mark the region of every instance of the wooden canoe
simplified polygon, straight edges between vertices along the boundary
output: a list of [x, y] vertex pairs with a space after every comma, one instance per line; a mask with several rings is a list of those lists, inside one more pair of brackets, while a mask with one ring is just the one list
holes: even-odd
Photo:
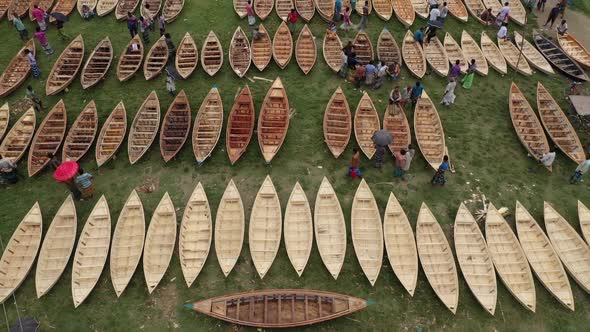
[[365, 91], [356, 109], [354, 117], [354, 132], [357, 143], [368, 159], [372, 158], [376, 150], [372, 137], [375, 132], [381, 129], [380, 119], [372, 100], [368, 94]]
[[406, 65], [412, 74], [418, 78], [422, 78], [425, 74], [426, 70], [426, 59], [421, 45], [417, 42], [415, 40], [411, 31], [408, 30], [403, 40], [402, 47], [402, 53], [403, 59]]
[[450, 14], [459, 20], [463, 22], [467, 22], [468, 20], [468, 13], [466, 8], [464, 4], [461, 0], [448, 0], [444, 1], [447, 2], [449, 11]]
[[125, 137], [127, 125], [126, 111], [123, 102], [120, 102], [113, 110], [103, 125], [96, 143], [95, 156], [98, 167], [102, 166], [105, 163], [112, 158], [119, 148]]
[[590, 293], [590, 248], [565, 218], [560, 215], [549, 203], [544, 202], [544, 217], [547, 234], [554, 248], [571, 277], [587, 292]]
[[272, 44], [273, 52], [273, 57], [278, 66], [283, 69], [287, 66], [292, 56], [293, 50], [293, 42], [292, 37], [287, 24], [283, 21], [280, 25], [275, 33]]
[[130, 41], [127, 45], [119, 58], [117, 69], [117, 78], [122, 82], [127, 80], [131, 78], [137, 71], [140, 67], [142, 63], [144, 55], [144, 47], [141, 36], [137, 33]]
[[383, 121], [383, 129], [389, 132], [394, 139], [392, 143], [388, 147], [392, 154], [403, 149], [407, 149], [411, 142], [411, 134], [408, 120], [403, 109], [394, 105], [389, 104], [384, 114]]
[[255, 112], [252, 95], [247, 84], [241, 91], [235, 100], [229, 115], [226, 131], [226, 148], [228, 156], [232, 165], [240, 158], [245, 151], [251, 139], [254, 130], [255, 122]]
[[323, 47], [322, 47], [324, 59], [329, 67], [335, 72], [339, 72], [341, 69], [343, 64], [341, 55], [343, 46], [340, 39], [336, 33], [331, 33], [327, 31], [324, 37], [323, 43]]
[[8, 10], [11, 6], [12, 4], [12, 0], [4, 0], [0, 1], [0, 19], [2, 19], [6, 14], [8, 17]]
[[366, 32], [362, 31], [359, 31], [356, 36], [353, 42], [354, 49], [356, 53], [358, 63], [364, 65], [374, 62], [374, 53], [372, 44], [370, 39]]
[[336, 280], [342, 268], [345, 256], [347, 243], [346, 228], [345, 220], [341, 206], [337, 196], [333, 188], [328, 179], [324, 177], [318, 190], [315, 202], [314, 215], [314, 231], [318, 250], [323, 262], [331, 276]]
[[[524, 95], [515, 83], [512, 83], [509, 98], [509, 107], [511, 119], [516, 132], [521, 142], [532, 156], [537, 160], [538, 160], [545, 154], [550, 152], [549, 145], [541, 124], [535, 113]], [[547, 170], [551, 171], [553, 167], [549, 166]]]
[[291, 193], [286, 207], [284, 221], [284, 237], [286, 250], [291, 263], [298, 275], [301, 276], [308, 262], [313, 244], [313, 222], [311, 210], [309, 202], [305, 193], [298, 181], [296, 183]]
[[449, 62], [451, 62], [447, 54], [445, 47], [437, 37], [433, 37], [429, 43], [425, 43], [423, 50], [426, 60], [434, 71], [434, 72], [443, 77], [447, 76], [449, 72]]
[[46, 94], [49, 96], [57, 94], [66, 88], [74, 79], [81, 67], [84, 55], [84, 43], [82, 35], [78, 35], [64, 50], [60, 55], [54, 64], [47, 78], [46, 85]]
[[389, 66], [394, 65], [392, 64], [397, 63], [401, 66], [402, 62], [401, 53], [397, 43], [394, 38], [390, 31], [386, 27], [381, 32], [378, 39], [377, 46], [377, 58], [384, 63]]
[[537, 277], [549, 292], [562, 304], [574, 312], [574, 300], [571, 287], [567, 276], [559, 257], [544, 232], [539, 225], [525, 208], [517, 200], [515, 212], [516, 227], [521, 246], [531, 266]]
[[169, 161], [176, 156], [185, 143], [189, 133], [191, 124], [191, 106], [184, 90], [181, 90], [170, 105], [165, 116], [164, 117], [160, 134], [160, 152], [165, 162]]
[[317, 55], [317, 51], [316, 47], [315, 38], [307, 25], [305, 25], [300, 32], [299, 36], [297, 40], [295, 50], [296, 60], [300, 68], [306, 76], [311, 70], [316, 63]]
[[201, 183], [199, 182], [191, 195], [185, 208], [180, 228], [179, 245], [179, 254], [183, 275], [189, 288], [202, 270], [209, 253], [211, 245], [213, 228], [210, 206], [206, 193]]
[[[185, 306], [198, 312], [234, 324], [268, 329], [306, 326], [341, 317], [362, 309], [367, 306], [367, 301], [349, 296], [340, 294], [321, 291], [298, 289], [277, 289], [275, 290], [262, 290], [245, 293], [240, 293], [208, 299], [192, 304], [186, 304]], [[291, 303], [291, 305], [284, 305], [284, 303]], [[247, 312], [251, 314], [241, 314]], [[278, 308], [273, 310], [269, 308]]]
[[554, 43], [540, 34], [533, 34], [533, 39], [536, 47], [550, 63], [561, 71], [561, 72], [575, 80], [586, 81], [590, 80], [588, 76], [581, 67], [560, 48]]
[[298, 14], [307, 22], [310, 22], [313, 17], [315, 13], [315, 7], [314, 0], [294, 0], [294, 4]]
[[96, 8], [98, 1], [99, 0], [77, 0], [77, 9], [81, 17], [85, 16], [84, 15], [84, 6], [87, 6], [89, 11], [92, 12], [94, 12]]
[[328, 22], [332, 20], [335, 10], [335, 1], [329, 0], [314, 0], [315, 2], [316, 8], [318, 12], [322, 18], [323, 19]]
[[380, 213], [375, 198], [364, 178], [362, 179], [353, 199], [351, 213], [351, 230], [353, 246], [358, 260], [362, 270], [372, 286], [374, 286], [380, 272], [383, 259], [383, 233]]
[[344, 93], [340, 87], [338, 87], [332, 96], [326, 107], [323, 120], [323, 129], [325, 141], [330, 151], [335, 158], [338, 158], [345, 150], [349, 142], [352, 130], [352, 119], [348, 102]]
[[537, 88], [537, 108], [540, 116], [541, 122], [552, 140], [569, 158], [577, 164], [582, 163], [586, 158], [584, 148], [575, 130], [569, 121], [567, 117], [558, 104], [542, 84], [538, 81]]
[[257, 131], [259, 145], [263, 156], [266, 163], [270, 163], [280, 149], [286, 137], [289, 128], [290, 110], [288, 98], [286, 90], [283, 85], [280, 77], [277, 77], [268, 91], [262, 104], [258, 120]]
[[547, 74], [555, 74], [551, 66], [547, 60], [543, 56], [532, 44], [525, 39], [516, 31], [514, 31], [514, 38], [518, 49], [522, 48], [522, 53], [528, 62], [534, 67], [543, 72]]
[[158, 132], [160, 124], [160, 116], [161, 116], [159, 99], [155, 91], [152, 91], [144, 101], [137, 112], [131, 125], [128, 140], [128, 153], [130, 164], [135, 164], [147, 151], [152, 144]]
[[194, 125], [192, 135], [192, 145], [195, 158], [198, 164], [202, 164], [211, 154], [219, 140], [223, 125], [223, 115], [224, 113], [222, 101], [219, 91], [216, 87], [213, 87], [204, 99], [199, 109]]
[[478, 21], [483, 24], [487, 26], [487, 22], [484, 22], [480, 17], [481, 14], [485, 11], [486, 11], [486, 8], [482, 0], [464, 0], [465, 5], [470, 14]]
[[390, 193], [384, 216], [383, 229], [385, 246], [390, 264], [396, 276], [408, 293], [413, 297], [416, 286], [418, 273], [418, 255], [413, 231], [407, 216], [394, 194]]
[[497, 287], [496, 276], [494, 266], [484, 238], [475, 219], [463, 203], [461, 203], [456, 216], [454, 226], [454, 237], [455, 249], [459, 265], [463, 275], [472, 293], [483, 308], [493, 316], [494, 315], [497, 301]]
[[557, 38], [559, 45], [564, 52], [576, 61], [582, 66], [586, 68], [586, 69], [590, 69], [590, 53], [572, 34], [566, 33], [565, 35], [561, 35], [557, 34]]
[[87, 60], [81, 72], [81, 80], [82, 88], [86, 89], [95, 85], [105, 77], [111, 65], [113, 57], [113, 50], [111, 42], [108, 36], [99, 42]]
[[487, 61], [482, 51], [476, 42], [472, 37], [467, 31], [463, 30], [461, 37], [461, 48], [466, 59], [470, 63], [473, 58], [476, 62], [476, 67], [475, 72], [482, 76], [486, 76], [489, 70]]
[[215, 223], [214, 242], [217, 259], [226, 278], [235, 265], [240, 255], [243, 246], [245, 226], [245, 217], [243, 203], [239, 192], [232, 179], [225, 190], [218, 207]]
[[196, 68], [198, 63], [198, 49], [196, 44], [190, 33], [187, 32], [182, 39], [179, 44], [177, 50], [175, 58], [175, 63], [176, 69], [182, 78], [187, 79], [193, 72]]
[[[56, 0], [55, 4], [51, 10], [52, 13], [60, 13], [66, 16], [70, 15], [73, 10], [76, 6], [78, 1], [74, 0]], [[53, 23], [56, 19], [51, 16], [48, 20]], [[126, 16], [126, 11], [125, 14]]]
[[503, 55], [500, 50], [490, 37], [483, 31], [482, 31], [480, 40], [480, 44], [482, 52], [487, 60], [488, 64], [498, 72], [503, 75], [507, 74], [507, 65]]
[[139, 264], [142, 254], [146, 232], [145, 221], [145, 216], [142, 202], [136, 191], [133, 190], [124, 205], [119, 215], [117, 223], [113, 235], [110, 259], [110, 273], [112, 284], [118, 298], [122, 293], [126, 288], [129, 283]]
[[133, 13], [136, 9], [140, 1], [141, 0], [119, 0], [115, 11], [116, 19], [118, 20], [122, 20], [127, 18], [127, 13], [129, 12]]
[[586, 241], [586, 243], [590, 243], [590, 209], [584, 205], [581, 201], [578, 200], [578, 212], [580, 228], [583, 236]]
[[446, 149], [446, 145], [444, 131], [439, 115], [434, 104], [424, 90], [416, 105], [414, 113], [414, 130], [417, 142], [424, 157], [431, 167], [435, 170], [442, 164]]
[[31, 71], [30, 65], [28, 61], [27, 57], [24, 53], [25, 49], [29, 49], [35, 56], [35, 43], [31, 38], [18, 52], [12, 59], [7, 66], [0, 77], [0, 97], [6, 97], [19, 87], [28, 77]]
[[254, 39], [251, 44], [252, 60], [253, 63], [259, 71], [263, 71], [267, 67], [270, 62], [272, 58], [272, 54], [273, 50], [272, 43], [270, 36], [268, 32], [262, 23], [258, 25], [258, 30], [261, 34], [261, 37], [258, 39]]
[[94, 100], [91, 100], [78, 116], [68, 133], [64, 142], [62, 153], [62, 161], [78, 161], [87, 153], [95, 139], [98, 127], [98, 118], [97, 109]]
[[96, 14], [99, 16], [105, 16], [111, 12], [115, 9], [119, 1], [120, 0], [99, 0], [97, 1], [96, 10]]
[[0, 146], [0, 157], [9, 159], [16, 164], [24, 154], [30, 143], [35, 132], [36, 120], [36, 113], [32, 106], [21, 116], [6, 135]]
[[230, 65], [236, 75], [241, 78], [245, 75], [248, 70], [250, 66], [252, 57], [249, 40], [239, 25], [235, 31], [231, 40], [229, 48], [229, 59]]
[[64, 138], [66, 130], [67, 118], [65, 105], [61, 99], [46, 116], [37, 131], [32, 141], [28, 156], [28, 173], [29, 177], [34, 176], [46, 167], [50, 160], [52, 155], [56, 154]]
[[242, 19], [246, 17], [247, 16], [246, 5], [248, 0], [233, 0], [233, 6], [234, 10], [239, 17], [240, 18]]
[[532, 70], [523, 54], [522, 55], [520, 51], [510, 40], [505, 40], [498, 38], [498, 47], [506, 61], [513, 69], [522, 74], [528, 76], [532, 76]]
[[[146, 17], [148, 17], [152, 19], [155, 19], [160, 10], [162, 6], [162, 1], [164, 0], [142, 0], [142, 2], [140, 8], [140, 12], [141, 16]], [[149, 9], [148, 10], [147, 5], [149, 5]]]
[[4, 105], [0, 107], [0, 142], [7, 131], [9, 123], [10, 117], [10, 112], [9, 105], [10, 104], [6, 103]]
[[391, 4], [396, 16], [401, 23], [408, 29], [414, 22], [416, 14], [414, 8], [412, 0], [391, 0]]
[[144, 76], [146, 80], [150, 80], [156, 77], [162, 72], [165, 67], [168, 60], [169, 53], [167, 45], [164, 36], [161, 36], [154, 44], [148, 52], [143, 66]]
[[42, 216], [38, 201], [36, 202], [22, 220], [6, 245], [0, 264], [0, 271], [2, 271], [0, 278], [0, 283], [2, 286], [0, 289], [0, 303], [4, 303], [20, 286], [28, 274], [34, 262], [41, 244], [42, 230]]
[[210, 76], [214, 76], [218, 72], [221, 67], [223, 63], [223, 51], [222, 46], [219, 40], [213, 31], [210, 31], [205, 40], [203, 46], [201, 50], [201, 64], [203, 68]]
[[76, 249], [73, 264], [71, 282], [73, 302], [76, 309], [87, 298], [96, 285], [104, 268], [108, 256], [111, 236], [111, 219], [109, 207], [103, 194], [95, 205], [88, 218], [82, 230]]
[[21, 18], [25, 16], [30, 6], [31, 0], [12, 0], [9, 8], [7, 12], [7, 17], [10, 21], [11, 20], [13, 16], [17, 16]]
[[164, 0], [164, 2], [162, 8], [162, 13], [164, 17], [166, 22], [169, 23], [173, 21], [178, 17], [184, 6], [185, 2], [185, 0]]
[[411, 0], [414, 9], [417, 16], [423, 19], [428, 19], [429, 15], [429, 6], [427, 0]]
[[482, 0], [483, 3], [487, 10], [488, 9], [492, 8], [492, 14], [496, 17], [502, 9], [503, 5], [501, 1], [502, 0]]
[[510, 292], [524, 307], [535, 313], [536, 303], [536, 297], [535, 288], [531, 271], [524, 252], [518, 241], [516, 236], [504, 218], [497, 210], [492, 203], [489, 203], [485, 221], [485, 233], [489, 251], [495, 266], [497, 272], [505, 286]]
[[77, 214], [73, 198], [70, 194], [64, 201], [54, 217], [46, 234], [40, 250], [36, 268], [35, 283], [37, 299], [48, 293], [57, 282], [64, 271], [70, 259], [75, 244], [77, 227]]
[[254, 8], [256, 15], [261, 19], [259, 20], [264, 20], [269, 16], [273, 9], [275, 0], [256, 0], [258, 1], [254, 1]]
[[458, 277], [456, 267], [452, 252], [443, 230], [430, 210], [425, 203], [422, 203], [416, 226], [416, 236], [417, 248], [422, 268], [431, 286], [439, 298], [450, 311], [455, 315], [458, 305], [459, 296]]
[[292, 8], [294, 8], [293, 0], [276, 0], [275, 3], [275, 8], [277, 15], [282, 21], [286, 21], [289, 14]]
[[[357, 1], [355, 7], [350, 9], [354, 9], [359, 16], [362, 16], [363, 14], [363, 9], [365, 2], [366, 1]], [[368, 14], [370, 15], [372, 11], [373, 7], [373, 5], [372, 3], [376, 0], [366, 0], [367, 3], [368, 1]]]
[[[389, 21], [391, 18], [393, 14], [393, 10], [392, 5], [390, 0], [372, 0], [373, 10], [374, 8], [375, 12], [379, 18], [385, 21]], [[362, 1], [358, 1], [360, 2], [357, 2], [357, 7], [359, 3], [362, 3]]]
[[513, 1], [507, 1], [509, 4], [510, 9], [509, 16], [510, 20], [516, 23], [521, 26], [525, 25], [527, 21], [526, 19], [527, 13], [523, 5], [520, 1], [516, 1], [512, 0]]
[[172, 201], [167, 191], [155, 210], [149, 225], [144, 245], [143, 260], [143, 265], [144, 275], [150, 295], [160, 282], [169, 266], [174, 250], [176, 240], [177, 232], [176, 212]]
[[465, 55], [459, 45], [455, 40], [450, 33], [447, 32], [443, 41], [444, 45], [448, 58], [449, 63], [453, 66], [458, 59], [460, 61], [461, 71], [462, 73], [466, 73], [468, 68], [469, 62], [470, 59], [466, 59]]

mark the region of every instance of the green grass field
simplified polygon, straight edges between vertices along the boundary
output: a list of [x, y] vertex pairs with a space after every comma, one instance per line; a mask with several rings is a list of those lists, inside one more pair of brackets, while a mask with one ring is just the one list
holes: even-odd
[[[71, 297], [71, 264], [49, 294], [38, 300], [34, 289], [34, 268], [15, 294], [20, 316], [35, 316], [40, 320], [44, 331], [88, 331], [235, 330], [231, 325], [185, 310], [182, 304], [237, 291], [274, 288], [308, 288], [339, 292], [373, 300], [377, 303], [356, 314], [314, 327], [325, 330], [345, 329], [362, 330], [466, 330], [505, 331], [511, 330], [580, 331], [590, 326], [590, 296], [571, 279], [577, 310], [571, 313], [559, 304], [536, 279], [537, 313], [533, 314], [524, 309], [498, 280], [498, 305], [494, 318], [480, 307], [461, 275], [459, 309], [453, 316], [437, 298], [421, 271], [414, 298], [408, 296], [394, 275], [386, 258], [375, 287], [371, 287], [360, 269], [349, 233], [346, 259], [338, 280], [334, 281], [325, 268], [315, 245], [304, 275], [298, 278], [289, 261], [283, 244], [268, 275], [261, 281], [250, 259], [247, 232], [242, 254], [233, 272], [224, 279], [213, 249], [203, 270], [191, 289], [186, 288], [176, 251], [164, 278], [153, 294], [149, 296], [140, 264], [126, 291], [117, 299], [111, 284], [108, 263], [95, 289], [78, 309], [74, 309]], [[516, 200], [522, 202], [542, 225], [543, 200], [549, 201], [578, 229], [576, 207], [578, 199], [590, 204], [589, 179], [577, 186], [568, 185], [568, 179], [576, 165], [559, 151], [553, 173], [548, 172], [529, 156], [517, 138], [510, 120], [507, 98], [511, 81], [516, 82], [536, 109], [536, 83], [541, 80], [566, 111], [568, 105], [562, 94], [568, 81], [561, 75], [550, 76], [540, 73], [525, 77], [510, 70], [505, 77], [490, 69], [488, 77], [477, 76], [470, 92], [458, 87], [456, 104], [450, 108], [438, 107], [446, 134], [448, 147], [458, 173], [447, 176], [448, 184], [443, 188], [432, 188], [429, 182], [433, 172], [420, 155], [413, 163], [410, 181], [393, 180], [393, 157], [387, 156], [387, 167], [377, 171], [368, 160], [363, 159], [363, 172], [383, 213], [390, 192], [394, 192], [414, 225], [422, 201], [429, 205], [452, 244], [452, 226], [459, 203], [483, 192], [495, 205], [513, 208]], [[350, 229], [350, 204], [358, 183], [344, 177], [355, 140], [337, 161], [333, 158], [323, 141], [322, 122], [325, 106], [336, 87], [342, 86], [354, 111], [362, 93], [332, 73], [324, 61], [320, 47], [326, 25], [317, 14], [310, 25], [318, 44], [318, 62], [308, 76], [303, 75], [293, 58], [286, 70], [280, 70], [274, 62], [261, 74], [252, 66], [248, 74], [273, 79], [279, 74], [286, 87], [291, 105], [295, 110], [285, 143], [271, 165], [265, 165], [255, 137], [244, 155], [235, 166], [230, 166], [225, 149], [225, 130], [211, 158], [198, 167], [188, 141], [176, 159], [164, 165], [157, 142], [135, 166], [129, 165], [125, 141], [116, 158], [97, 170], [93, 148], [80, 163], [96, 177], [97, 194], [91, 202], [77, 202], [79, 233], [98, 197], [103, 193], [108, 200], [114, 225], [130, 190], [149, 182], [157, 184], [152, 194], [140, 194], [148, 220], [163, 194], [169, 192], [176, 206], [179, 223], [187, 199], [198, 181], [203, 183], [214, 214], [228, 181], [233, 178], [241, 193], [248, 217], [257, 191], [266, 175], [270, 174], [279, 193], [283, 209], [296, 180], [302, 184], [312, 205], [322, 177], [327, 176], [336, 189]], [[104, 82], [86, 91], [82, 91], [79, 79], [75, 79], [68, 92], [42, 99], [50, 108], [62, 97], [66, 103], [70, 125], [86, 104], [93, 99], [98, 106], [101, 124], [119, 101], [124, 101], [130, 122], [149, 91], [157, 90], [163, 113], [173, 99], [165, 91], [164, 76], [146, 83], [141, 73], [126, 83], [118, 82], [113, 65]], [[23, 178], [17, 185], [0, 188], [0, 234], [5, 245], [20, 221], [36, 200], [43, 210], [45, 231], [68, 192], [64, 186], [53, 181], [48, 170], [31, 179]], [[237, 24], [248, 29], [246, 20], [239, 20], [229, 1], [187, 1], [183, 13], [167, 28], [177, 44], [187, 30], [191, 33], [200, 48], [207, 33], [212, 29], [219, 37], [226, 51]], [[177, 83], [178, 90], [185, 89], [190, 99], [194, 118], [198, 107], [212, 85], [217, 85], [221, 92], [227, 117], [237, 90], [247, 83], [253, 91], [257, 113], [270, 83], [236, 78], [226, 59], [223, 69], [214, 77], [208, 77], [200, 66], [190, 79]], [[87, 55], [106, 34], [112, 39], [117, 59], [129, 38], [125, 22], [115, 22], [114, 14], [84, 22], [75, 11], [66, 26], [68, 35], [84, 34]], [[18, 36], [5, 19], [0, 24], [0, 68], [4, 68], [21, 46]], [[405, 28], [395, 19], [384, 23], [373, 14], [370, 18], [368, 32], [375, 46], [379, 32], [384, 27], [391, 29], [400, 47]], [[413, 84], [415, 80], [404, 68], [402, 80], [369, 92], [382, 117], [389, 93], [394, 84]], [[445, 27], [458, 41], [463, 28], [478, 40], [483, 27], [471, 17], [466, 24], [449, 17]], [[57, 53], [49, 57], [38, 51], [39, 65], [45, 78], [65, 45], [52, 28], [48, 36]], [[441, 100], [446, 80], [433, 74], [423, 80], [426, 90], [436, 103]], [[14, 323], [18, 312], [10, 298], [5, 304], [8, 320]], [[24, 97], [25, 84], [2, 102], [16, 103]], [[274, 12], [264, 23], [272, 35], [280, 22]], [[43, 94], [45, 81], [30, 78], [27, 83]], [[354, 38], [354, 32], [340, 33], [343, 43]], [[588, 143], [589, 135], [579, 132], [583, 143]], [[19, 167], [21, 174], [27, 174], [24, 160]], [[419, 20], [412, 26], [413, 30], [426, 22]], [[473, 213], [480, 206], [467, 204]], [[493, 36], [496, 31], [491, 27], [487, 32]], [[27, 19], [29, 31], [34, 27]], [[514, 226], [513, 216], [507, 219]]]

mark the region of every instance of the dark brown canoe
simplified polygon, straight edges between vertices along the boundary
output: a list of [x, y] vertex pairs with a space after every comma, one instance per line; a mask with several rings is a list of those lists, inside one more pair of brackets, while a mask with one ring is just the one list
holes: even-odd
[[357, 60], [360, 64], [364, 65], [374, 61], [374, 53], [373, 49], [372, 44], [368, 35], [363, 31], [359, 31], [356, 36], [353, 42], [354, 48], [357, 56]]
[[96, 144], [95, 155], [98, 167], [102, 166], [105, 163], [116, 153], [124, 139], [127, 128], [127, 124], [126, 111], [123, 102], [120, 102], [111, 113], [105, 122], [102, 128]]
[[201, 63], [203, 68], [210, 76], [214, 76], [218, 72], [221, 67], [223, 63], [223, 50], [221, 44], [219, 40], [213, 31], [210, 31], [205, 40], [202, 48], [201, 57]]
[[95, 85], [102, 79], [103, 79], [111, 65], [113, 57], [113, 50], [111, 42], [108, 36], [101, 40], [98, 44], [89, 57], [82, 70], [81, 77], [81, 83], [84, 90]]
[[92, 99], [82, 111], [77, 118], [66, 136], [62, 153], [62, 161], [77, 161], [83, 157], [87, 153], [95, 139], [98, 127], [98, 122], [97, 109], [94, 101]]
[[47, 78], [46, 87], [46, 93], [48, 96], [57, 94], [66, 88], [74, 79], [81, 67], [84, 55], [84, 43], [82, 35], [78, 35], [65, 49], [60, 55]]
[[265, 28], [262, 23], [258, 26], [260, 34], [262, 34], [260, 38], [252, 41], [251, 47], [252, 53], [252, 61], [259, 71], [263, 71], [267, 66], [272, 58], [272, 42], [267, 30]]
[[144, 63], [144, 76], [146, 80], [150, 80], [154, 78], [160, 74], [163, 70], [168, 60], [169, 54], [167, 44], [163, 35], [161, 38], [157, 40], [149, 51], [146, 57], [146, 61]]
[[277, 77], [269, 89], [261, 107], [258, 123], [257, 130], [259, 145], [264, 158], [267, 163], [270, 163], [280, 149], [286, 137], [289, 126], [290, 108], [287, 93], [282, 83], [281, 79]]
[[51, 159], [50, 155], [56, 154], [64, 138], [66, 128], [67, 118], [65, 105], [61, 99], [47, 115], [39, 127], [32, 141], [28, 157], [28, 173], [30, 178], [44, 169]]
[[236, 98], [228, 117], [228, 122], [226, 130], [226, 147], [229, 159], [232, 165], [238, 160], [245, 151], [251, 139], [253, 133], [255, 122], [255, 112], [252, 95], [247, 84]]
[[586, 81], [590, 80], [588, 76], [578, 64], [572, 59], [560, 48], [554, 43], [545, 37], [535, 32], [533, 39], [536, 47], [550, 63], [566, 75], [576, 80]]
[[161, 155], [166, 163], [176, 156], [186, 141], [190, 129], [191, 121], [191, 109], [189, 101], [183, 89], [181, 90], [171, 104], [164, 118], [160, 135], [160, 147]]
[[341, 155], [348, 145], [352, 131], [352, 118], [349, 105], [345, 95], [341, 88], [339, 86], [332, 96], [326, 107], [323, 120], [323, 131], [325, 141], [334, 157], [337, 158]]
[[160, 123], [160, 105], [158, 97], [155, 91], [152, 91], [146, 98], [136, 114], [130, 128], [130, 131], [128, 139], [128, 152], [129, 160], [132, 165], [138, 161], [147, 151], [152, 144], [158, 132]]
[[4, 97], [10, 94], [22, 84], [26, 80], [30, 73], [30, 65], [24, 51], [25, 49], [29, 49], [35, 55], [35, 44], [32, 38], [25, 45], [12, 59], [0, 77], [0, 97]]
[[138, 34], [131, 39], [120, 56], [119, 61], [117, 67], [117, 78], [122, 82], [130, 79], [137, 71], [140, 67], [143, 60], [144, 54], [144, 47], [141, 36]]
[[179, 45], [177, 49], [175, 61], [176, 69], [182, 78], [187, 79], [193, 72], [196, 69], [198, 61], [198, 49], [196, 44], [194, 40], [188, 31], [184, 36]]

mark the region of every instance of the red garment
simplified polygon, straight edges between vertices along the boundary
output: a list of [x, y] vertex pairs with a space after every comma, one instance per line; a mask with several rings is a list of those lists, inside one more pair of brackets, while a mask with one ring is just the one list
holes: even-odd
[[246, 8], [247, 16], [254, 16], [254, 11], [251, 4], [246, 4]]
[[47, 45], [48, 42], [45, 35], [45, 32], [41, 31], [34, 33], [34, 37], [39, 41], [39, 43], [43, 46]]
[[397, 150], [394, 154], [396, 165], [398, 167], [403, 169], [404, 168], [406, 163], [406, 159], [405, 155], [403, 155], [398, 151]]
[[290, 23], [297, 23], [298, 19], [297, 13], [294, 11], [293, 11], [289, 13], [287, 19]]
[[43, 22], [44, 20], [45, 13], [43, 9], [39, 8], [34, 8], [31, 12], [31, 13], [33, 17], [36, 22]]
[[360, 153], [357, 152], [357, 153], [353, 155], [350, 166], [353, 168], [359, 168], [360, 166]]

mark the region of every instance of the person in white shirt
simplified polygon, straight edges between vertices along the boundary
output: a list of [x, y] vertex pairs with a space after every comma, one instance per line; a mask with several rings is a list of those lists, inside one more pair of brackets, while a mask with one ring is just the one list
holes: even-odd
[[576, 184], [580, 182], [581, 182], [582, 178], [583, 175], [590, 170], [590, 157], [586, 157], [587, 159], [578, 165], [570, 179], [570, 184]]
[[562, 20], [560, 25], [556, 28], [557, 33], [561, 36], [565, 35], [566, 34], [568, 29], [568, 24], [567, 26], [566, 20]]
[[440, 8], [440, 13], [439, 20], [444, 21], [446, 18], [448, 14], [449, 10], [447, 6], [447, 2], [443, 2], [443, 5], [441, 9]]
[[539, 161], [541, 163], [546, 167], [551, 167], [555, 159], [556, 155], [556, 153], [554, 152], [550, 152], [543, 154]]
[[496, 23], [497, 25], [501, 25], [502, 23], [507, 22], [510, 12], [510, 7], [508, 2], [505, 2], [504, 5], [500, 11], [496, 18]]
[[438, 0], [428, 0], [428, 4], [430, 8], [436, 8], [440, 5], [438, 5]]
[[431, 10], [429, 15], [430, 15], [429, 19], [432, 23], [432, 21], [436, 21], [438, 19], [440, 15], [440, 11], [437, 7], [433, 7]]
[[497, 34], [497, 37], [504, 40], [508, 39], [507, 34], [508, 34], [507, 23], [503, 23], [499, 30]]

